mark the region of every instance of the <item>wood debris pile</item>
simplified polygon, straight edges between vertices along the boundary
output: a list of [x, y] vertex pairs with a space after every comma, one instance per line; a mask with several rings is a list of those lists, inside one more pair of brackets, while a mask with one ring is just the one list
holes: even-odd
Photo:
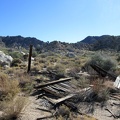
[[[34, 93], [35, 96], [36, 94], [38, 99], [41, 98], [47, 103], [44, 104], [47, 104], [47, 108], [49, 105], [49, 109], [53, 109], [55, 110], [52, 116], [54, 116], [58, 115], [59, 112], [58, 112], [61, 105], [64, 105], [68, 107], [70, 111], [72, 111], [76, 113], [79, 113], [81, 115], [83, 114], [80, 110], [79, 106], [77, 105], [81, 102], [79, 101], [84, 101], [89, 97], [91, 96], [93, 92], [91, 87], [84, 88], [82, 89], [78, 89], [74, 87], [76, 86], [72, 86], [69, 81], [70, 81], [74, 78], [70, 77], [71, 78], [64, 78], [57, 80], [55, 80], [41, 84], [36, 85], [34, 88], [36, 89]], [[41, 119], [45, 119], [43, 118], [38, 118]], [[49, 115], [48, 117], [50, 117]]]
[[[43, 99], [44, 102], [47, 108], [47, 112], [48, 111], [52, 112], [51, 116], [47, 116], [40, 118], [38, 118], [38, 120], [47, 119], [45, 118], [57, 117], [59, 113], [60, 114], [64, 115], [64, 113], [66, 113], [64, 109], [62, 111], [61, 108], [62, 105], [67, 106], [68, 109], [69, 107], [69, 111], [71, 111], [77, 114], [82, 115], [87, 115], [86, 112], [82, 112], [80, 104], [81, 104], [85, 102], [90, 102], [91, 106], [90, 104], [88, 108], [87, 107], [88, 111], [94, 111], [93, 109], [95, 102], [96, 98], [96, 94], [93, 89], [93, 86], [89, 86], [85, 88], [79, 88], [71, 84], [70, 81], [71, 81], [75, 78], [69, 77], [67, 78], [63, 78], [56, 80], [52, 80], [45, 83], [40, 83], [40, 82], [38, 79], [37, 82], [38, 82], [36, 86], [35, 84], [35, 90], [33, 94], [33, 95], [37, 95], [37, 98]], [[98, 66], [95, 66], [91, 65], [91, 67], [97, 71], [103, 77], [107, 75], [111, 77], [113, 81], [114, 78], [115, 80], [115, 76], [103, 70]], [[120, 116], [115, 116], [108, 108], [104, 109], [109, 112], [115, 118], [119, 118]], [[116, 95], [113, 95], [114, 93], [109, 96], [113, 98]], [[96, 120], [98, 119], [93, 118]], [[67, 117], [68, 118], [69, 114]], [[117, 99], [119, 99], [118, 97]], [[91, 117], [90, 115], [89, 117]], [[119, 92], [118, 93], [119, 95]]]

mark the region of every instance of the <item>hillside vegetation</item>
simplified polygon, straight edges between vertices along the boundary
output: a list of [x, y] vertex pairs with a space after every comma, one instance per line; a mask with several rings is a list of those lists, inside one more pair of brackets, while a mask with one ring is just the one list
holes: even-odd
[[[26, 120], [38, 120], [44, 118], [56, 120], [66, 120], [64, 119], [73, 120], [98, 120], [96, 119], [108, 120], [112, 117], [116, 116], [118, 119], [120, 115], [118, 104], [120, 104], [119, 98], [120, 92], [113, 86], [115, 78], [114, 79], [109, 76], [109, 74], [113, 74], [117, 77], [120, 73], [120, 53], [114, 50], [106, 49], [109, 51], [103, 50], [93, 51], [93, 47], [99, 40], [96, 39], [93, 43], [81, 43], [85, 41], [74, 43], [68, 43], [56, 41], [50, 42], [45, 42], [38, 40], [35, 38], [26, 38], [20, 36], [12, 37], [1, 37], [0, 46], [1, 53], [0, 64], [0, 120], [19, 120], [17, 119]], [[29, 44], [33, 44], [32, 55], [31, 68], [29, 73], [27, 73], [28, 65]], [[97, 65], [108, 72], [110, 73], [103, 75], [104, 71], [100, 73], [92, 68], [91, 65]], [[106, 110], [108, 108], [115, 115], [110, 117], [110, 113]], [[65, 79], [70, 80], [59, 83], [54, 83]], [[119, 99], [115, 99], [116, 95]]]
[[79, 52], [79, 50], [93, 50], [91, 51], [98, 50], [111, 50], [120, 51], [120, 36], [112, 36], [108, 35], [104, 35], [102, 36], [89, 36], [87, 37], [83, 40], [76, 43], [69, 43], [57, 41], [48, 42], [44, 42], [36, 38], [30, 37], [14, 36], [10, 36], [2, 37], [1, 35], [0, 40], [0, 45], [2, 46], [14, 48], [20, 49], [23, 48], [28, 49], [30, 44], [32, 44], [36, 50], [40, 53], [46, 52], [50, 51], [60, 53], [61, 51], [68, 52]]

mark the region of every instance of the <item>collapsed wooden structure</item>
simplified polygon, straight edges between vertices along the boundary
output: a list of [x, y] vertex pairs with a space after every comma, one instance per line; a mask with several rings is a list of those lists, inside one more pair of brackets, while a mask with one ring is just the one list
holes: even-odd
[[[67, 106], [71, 110], [75, 111], [80, 114], [84, 114], [79, 110], [78, 104], [77, 103], [83, 100], [84, 102], [86, 98], [88, 100], [93, 99], [92, 97], [94, 97], [94, 93], [92, 87], [89, 86], [89, 87], [81, 89], [75, 88], [71, 85], [69, 81], [70, 81], [74, 78], [70, 77], [68, 78], [63, 78], [56, 80], [52, 80], [45, 83], [38, 83], [35, 87], [34, 85], [35, 91], [36, 92], [38, 92], [38, 98], [41, 98], [45, 100], [52, 105], [52, 109], [53, 107], [54, 109], [58, 107], [63, 104]], [[112, 78], [112, 80], [115, 80], [116, 78], [116, 76], [108, 72], [96, 65], [90, 65], [100, 76], [104, 77], [108, 76]], [[50, 116], [41, 118], [38, 118], [38, 120], [40, 120], [46, 118], [52, 117], [53, 115]]]
[[105, 70], [99, 66], [95, 64], [90, 64], [91, 67], [102, 77], [106, 77], [106, 76], [110, 77], [114, 82], [117, 76], [112, 73], [110, 73]]
[[38, 95], [38, 98], [42, 98], [41, 97], [49, 102], [54, 107], [52, 108], [58, 107], [62, 104], [63, 104], [70, 108], [70, 110], [76, 111], [79, 112], [78, 106], [74, 103], [77, 101], [78, 101], [78, 97], [80, 94], [80, 96], [84, 94], [86, 94], [84, 93], [91, 90], [91, 87], [86, 88], [78, 90], [77, 90], [71, 86], [68, 82], [69, 81], [73, 79], [72, 77], [70, 78], [64, 78], [57, 80], [52, 81], [41, 84], [38, 85], [33, 88], [37, 89], [34, 91], [37, 91], [35, 92], [40, 91]]

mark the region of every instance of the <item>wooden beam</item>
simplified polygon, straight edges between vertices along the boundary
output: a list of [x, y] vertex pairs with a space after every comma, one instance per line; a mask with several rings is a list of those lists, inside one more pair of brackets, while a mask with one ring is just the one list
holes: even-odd
[[59, 103], [64, 102], [64, 101], [76, 96], [78, 94], [82, 92], [85, 92], [91, 89], [91, 87], [87, 87], [89, 88], [85, 88], [78, 91], [72, 94], [70, 94], [64, 97], [62, 97], [56, 100], [57, 99], [52, 99], [45, 96], [43, 97], [46, 99], [51, 103], [55, 105]]
[[51, 86], [52, 88], [59, 91], [66, 92], [70, 93], [72, 91], [69, 89], [65, 89], [67, 88], [62, 87], [59, 85], [55, 85]]
[[102, 68], [95, 64], [91, 64], [90, 66], [98, 73], [100, 74], [98, 75], [101, 75], [103, 77], [108, 76], [112, 78], [114, 80], [115, 80], [117, 76], [108, 72]]
[[[49, 93], [55, 96], [61, 98], [59, 97], [63, 97], [64, 96], [56, 92], [51, 90], [50, 87], [45, 87], [41, 89], [44, 90], [44, 91]], [[72, 102], [66, 101], [65, 100], [64, 104], [74, 110], [77, 110], [77, 106], [75, 106]]]
[[35, 119], [37, 120], [41, 120], [54, 117], [56, 115], [48, 115], [50, 116], [46, 116], [39, 118]]
[[41, 88], [51, 85], [63, 82], [68, 81], [72, 79], [72, 77], [68, 77], [70, 78], [64, 78], [57, 80], [56, 80], [46, 83], [33, 87], [37, 89]]
[[43, 97], [50, 102], [55, 105], [62, 102], [75, 96], [77, 94], [71, 94], [69, 95], [68, 95], [64, 97], [57, 99], [57, 100], [49, 98], [45, 96]]
[[33, 45], [30, 45], [29, 55], [28, 62], [28, 68], [27, 73], [29, 73], [31, 68], [31, 62], [32, 50]]
[[54, 91], [47, 87], [45, 87], [41, 89], [44, 90], [44, 91], [49, 93], [57, 97], [63, 97], [63, 95], [59, 94], [59, 93]]

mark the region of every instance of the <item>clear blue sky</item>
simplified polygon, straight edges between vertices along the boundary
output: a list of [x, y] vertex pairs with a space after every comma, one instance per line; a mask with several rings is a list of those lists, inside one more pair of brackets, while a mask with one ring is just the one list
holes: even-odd
[[73, 43], [81, 40], [88, 36], [97, 36], [109, 34], [110, 35], [120, 35], [120, 0], [0, 0], [0, 35], [3, 36], [8, 36], [6, 35], [13, 36], [20, 35], [26, 37], [35, 37], [41, 40], [46, 41], [51, 41], [55, 40], [67, 42], [71, 42]]

